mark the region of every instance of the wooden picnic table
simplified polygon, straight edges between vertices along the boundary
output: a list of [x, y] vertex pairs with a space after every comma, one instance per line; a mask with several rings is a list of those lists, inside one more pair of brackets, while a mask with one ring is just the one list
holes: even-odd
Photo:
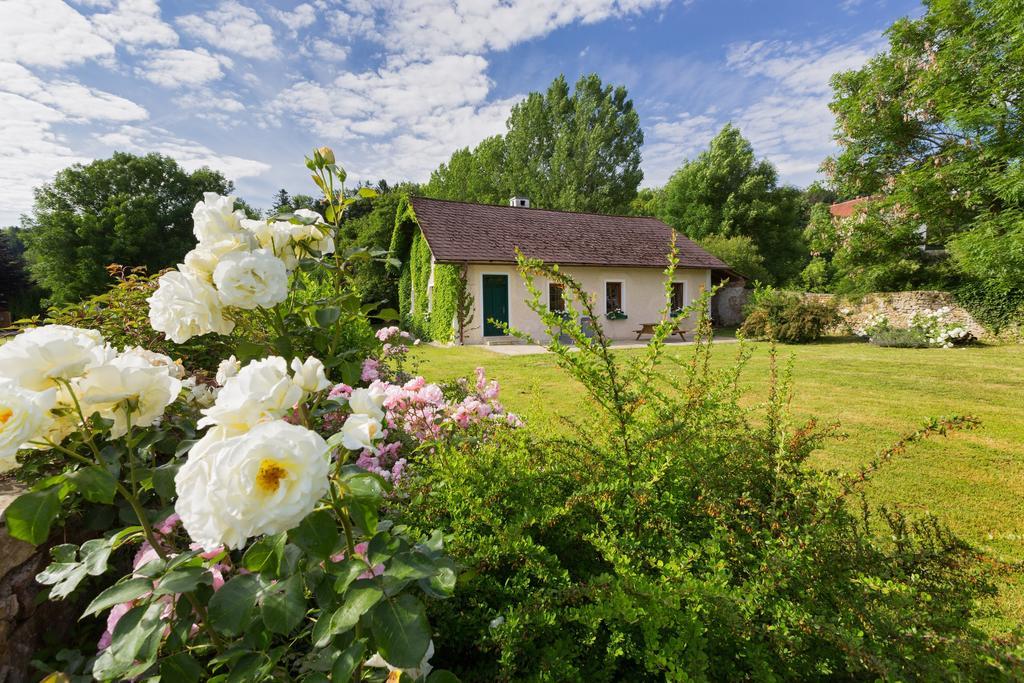
[[[649, 335], [653, 335], [656, 328], [660, 323], [641, 323], [640, 329], [636, 330], [636, 339], [639, 341], [642, 335], [646, 334]], [[674, 331], [670, 334], [676, 334], [680, 337], [682, 341], [686, 341], [685, 335], [688, 331], [681, 327], [676, 327]]]

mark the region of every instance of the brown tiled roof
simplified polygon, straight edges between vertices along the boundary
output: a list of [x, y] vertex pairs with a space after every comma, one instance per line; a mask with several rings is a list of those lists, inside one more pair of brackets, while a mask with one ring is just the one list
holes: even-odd
[[853, 199], [838, 203], [833, 204], [829, 207], [831, 215], [838, 218], [846, 218], [851, 216], [857, 206], [865, 202], [869, 201], [872, 197], [858, 197]]
[[[516, 246], [527, 256], [562, 265], [591, 266], [666, 267], [672, 229], [658, 219], [646, 217], [616, 216], [468, 203], [413, 197], [411, 201], [419, 224], [436, 261], [455, 263], [515, 263]], [[681, 234], [676, 233], [680, 267], [725, 269], [727, 265]]]

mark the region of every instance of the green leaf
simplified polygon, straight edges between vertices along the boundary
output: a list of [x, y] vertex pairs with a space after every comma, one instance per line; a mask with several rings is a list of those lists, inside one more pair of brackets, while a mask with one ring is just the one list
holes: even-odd
[[382, 531], [374, 536], [368, 544], [366, 556], [370, 565], [376, 565], [387, 561], [401, 548], [401, 544], [399, 540], [386, 531]]
[[211, 573], [204, 567], [189, 567], [176, 568], [158, 581], [154, 595], [165, 595], [185, 593], [194, 591], [200, 585], [208, 585], [212, 583], [213, 578]]
[[241, 683], [251, 681], [256, 678], [256, 674], [265, 662], [265, 656], [259, 653], [250, 653], [240, 658], [236, 663], [232, 665], [230, 673], [226, 679], [226, 683]]
[[442, 566], [433, 577], [421, 579], [417, 583], [423, 591], [432, 597], [443, 599], [451, 597], [454, 592], [457, 576], [453, 568], [446, 566]]
[[51, 599], [61, 599], [72, 593], [79, 584], [88, 574], [86, 567], [81, 563], [73, 562], [71, 563], [53, 563], [37, 575], [36, 579], [40, 584], [52, 586], [49, 593]]
[[80, 552], [81, 560], [88, 574], [94, 576], [98, 576], [104, 573], [107, 568], [107, 562], [113, 549], [113, 542], [109, 539], [92, 539], [82, 544]]
[[309, 555], [318, 559], [326, 559], [332, 554], [339, 541], [339, 535], [336, 522], [331, 514], [324, 509], [310, 514], [294, 529], [289, 532], [289, 539]]
[[340, 607], [331, 614], [326, 627], [321, 627], [319, 621], [314, 632], [314, 647], [324, 647], [334, 635], [347, 631], [354, 627], [362, 615], [367, 612], [382, 599], [383, 593], [379, 586], [367, 580], [360, 580], [353, 584]]
[[38, 546], [47, 539], [52, 525], [60, 510], [60, 501], [58, 488], [54, 487], [40, 491], [33, 491], [23, 494], [14, 500], [6, 509], [5, 516], [8, 532], [13, 537]]
[[193, 683], [202, 679], [203, 669], [196, 660], [186, 652], [179, 652], [165, 659], [160, 662], [160, 683]]
[[415, 580], [432, 577], [437, 571], [437, 566], [430, 558], [421, 553], [412, 551], [396, 554], [385, 570], [384, 574], [398, 579]]
[[134, 600], [152, 590], [153, 584], [148, 578], [133, 578], [114, 585], [108, 588], [95, 597], [82, 614], [82, 618], [101, 612], [115, 605]]
[[362, 198], [374, 198], [378, 196], [378, 194], [374, 189], [363, 187], [358, 190], [358, 195]]
[[341, 565], [336, 578], [334, 586], [335, 593], [342, 595], [359, 575], [367, 571], [368, 568], [365, 562], [356, 558], [347, 558]]
[[427, 683], [461, 683], [459, 678], [451, 672], [446, 670], [433, 670], [427, 678]]
[[378, 512], [376, 503], [368, 503], [359, 499], [351, 498], [346, 503], [350, 514], [353, 520], [359, 528], [366, 535], [373, 535], [376, 531], [378, 523]]
[[374, 317], [386, 321], [399, 320], [399, 313], [392, 308], [385, 308], [378, 312]]
[[370, 627], [381, 656], [391, 665], [400, 668], [418, 668], [426, 653], [430, 642], [430, 630], [425, 607], [422, 602], [406, 592], [396, 598], [386, 600], [377, 605], [371, 614]]
[[175, 478], [179, 469], [183, 463], [178, 461], [172, 461], [153, 469], [152, 474], [153, 486], [158, 495], [165, 500], [169, 500], [174, 498], [176, 493]]
[[320, 327], [328, 327], [334, 324], [341, 316], [341, 311], [338, 307], [332, 306], [321, 308], [316, 310], [314, 315], [317, 323]]
[[259, 581], [255, 575], [248, 574], [237, 576], [228, 581], [211, 597], [208, 608], [211, 625], [218, 631], [230, 636], [240, 635], [245, 629], [251, 618], [260, 590]]
[[286, 540], [286, 533], [282, 533], [271, 536], [267, 536], [254, 543], [244, 554], [242, 560], [242, 566], [249, 571], [264, 573], [272, 577], [279, 576]]
[[356, 669], [363, 660], [365, 654], [366, 648], [364, 641], [360, 640], [355, 642], [337, 657], [332, 667], [331, 677], [332, 683], [344, 683], [350, 680]]
[[73, 481], [76, 487], [82, 494], [85, 499], [91, 502], [110, 504], [113, 502], [116, 492], [116, 481], [113, 475], [106, 469], [97, 465], [93, 465], [76, 471], [70, 474], [68, 478]]
[[286, 635], [295, 629], [302, 620], [306, 612], [306, 604], [301, 575], [295, 575], [270, 587], [263, 597], [261, 608], [261, 614], [264, 624], [270, 632]]
[[135, 667], [137, 658], [141, 651], [150, 649], [148, 641], [155, 635], [158, 639], [163, 626], [161, 614], [165, 606], [158, 602], [136, 607], [125, 614], [118, 622], [112, 635], [112, 645], [97, 658], [93, 668], [93, 676], [100, 680], [119, 679]]

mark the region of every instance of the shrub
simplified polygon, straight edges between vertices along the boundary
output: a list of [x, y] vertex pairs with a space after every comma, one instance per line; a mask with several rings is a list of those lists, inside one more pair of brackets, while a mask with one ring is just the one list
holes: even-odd
[[912, 328], [898, 328], [888, 327], [888, 328], [876, 331], [870, 337], [870, 342], [876, 346], [885, 347], [908, 348], [926, 348], [930, 346], [928, 341], [924, 334], [921, 330]]
[[861, 329], [855, 331], [858, 335], [867, 337], [872, 344], [884, 347], [919, 348], [964, 346], [976, 342], [975, 337], [962, 326], [947, 319], [950, 310], [947, 306], [934, 310], [916, 311], [911, 315], [909, 326], [905, 328], [894, 327], [884, 314], [876, 313], [868, 316]]
[[452, 600], [430, 605], [432, 622], [438, 625], [438, 662], [468, 680], [616, 681], [621, 680], [995, 679], [1013, 676], [1017, 661], [1006, 646], [989, 640], [971, 625], [977, 598], [993, 593], [975, 552], [932, 518], [910, 519], [897, 510], [880, 510], [881, 535], [871, 533], [875, 513], [853, 514], [845, 503], [877, 469], [916, 440], [974, 423], [968, 417], [934, 421], [878, 456], [876, 464], [847, 479], [808, 467], [807, 458], [831, 432], [814, 424], [793, 425], [788, 413], [788, 373], [773, 371], [771, 399], [762, 413], [742, 407], [737, 387], [747, 351], [741, 348], [735, 367], [710, 371], [709, 326], [703, 323], [691, 362], [664, 360], [659, 352], [675, 321], [662, 323], [645, 352], [628, 360], [609, 352], [609, 343], [581, 288], [559, 272], [525, 260], [522, 269], [559, 282], [591, 317], [595, 338], [583, 335], [574, 315], [566, 322], [546, 310], [531, 280], [532, 306], [551, 332], [559, 328], [571, 335], [578, 353], [553, 340], [548, 347], [593, 402], [593, 418], [576, 425], [568, 439], [517, 431], [485, 444], [447, 447], [412, 468], [402, 521], [416, 528], [447, 527], [446, 548], [465, 569]]
[[787, 343], [803, 343], [816, 341], [839, 322], [839, 314], [834, 303], [807, 298], [796, 292], [778, 290], [771, 287], [758, 287], [747, 308], [747, 316], [739, 331], [750, 338], [771, 339]]

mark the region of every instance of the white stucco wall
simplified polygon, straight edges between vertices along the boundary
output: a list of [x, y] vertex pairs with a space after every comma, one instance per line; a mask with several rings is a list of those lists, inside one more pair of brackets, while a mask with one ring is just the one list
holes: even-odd
[[[595, 295], [596, 310], [601, 316], [601, 325], [612, 339], [634, 339], [641, 323], [658, 323], [665, 301], [663, 268], [563, 267], [562, 271], [575, 279], [589, 292]], [[487, 340], [483, 334], [483, 311], [482, 278], [483, 274], [506, 274], [509, 279], [509, 324], [544, 341], [546, 337], [540, 318], [525, 304], [530, 296], [515, 267], [510, 265], [483, 265], [473, 264], [468, 267], [468, 285], [474, 301], [475, 313], [466, 335], [466, 343], [481, 343]], [[674, 282], [684, 282], [686, 304], [698, 297], [703, 289], [710, 288], [710, 269], [679, 269], [675, 273]], [[629, 319], [612, 321], [604, 319], [605, 303], [605, 284], [609, 281], [622, 282], [623, 309]], [[548, 280], [537, 277], [534, 282], [542, 291], [542, 301], [547, 304]], [[696, 316], [692, 316], [689, 329], [696, 323]]]

